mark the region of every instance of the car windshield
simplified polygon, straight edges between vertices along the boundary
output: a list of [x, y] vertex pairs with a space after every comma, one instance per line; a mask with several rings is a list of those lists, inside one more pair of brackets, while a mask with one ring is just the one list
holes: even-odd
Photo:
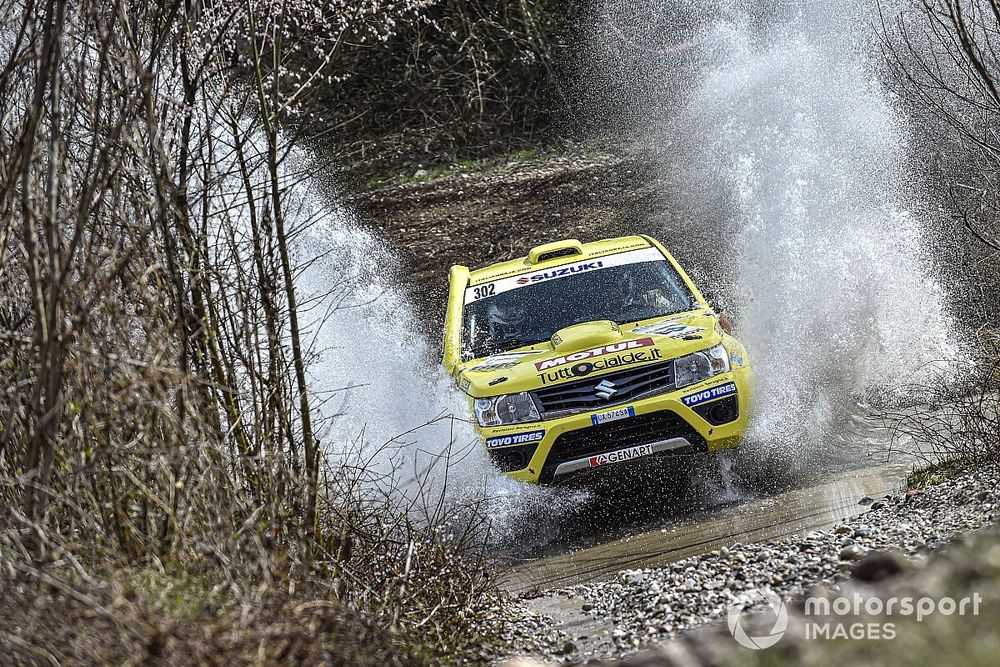
[[466, 290], [463, 326], [463, 359], [477, 358], [549, 340], [555, 332], [565, 327], [589, 321], [608, 320], [621, 324], [688, 311], [700, 305], [671, 264], [655, 248], [606, 256], [602, 259], [563, 266], [474, 286]]

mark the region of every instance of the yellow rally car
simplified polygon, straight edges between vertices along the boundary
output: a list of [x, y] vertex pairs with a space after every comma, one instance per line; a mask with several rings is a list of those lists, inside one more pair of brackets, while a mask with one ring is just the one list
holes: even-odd
[[680, 266], [658, 242], [644, 235], [584, 243], [572, 239], [534, 247], [527, 257], [472, 271], [463, 266], [452, 266], [442, 362], [468, 396], [487, 450], [498, 468], [517, 480], [541, 483], [559, 482], [578, 471], [663, 453], [711, 452], [737, 446], [746, 427], [750, 400], [751, 370], [746, 348], [729, 333], [728, 321], [716, 314]]

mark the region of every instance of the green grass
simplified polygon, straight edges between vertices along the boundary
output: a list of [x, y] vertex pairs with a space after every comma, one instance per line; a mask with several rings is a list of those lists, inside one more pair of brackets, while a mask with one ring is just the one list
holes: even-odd
[[915, 468], [909, 475], [907, 479], [907, 488], [911, 490], [918, 489], [937, 484], [965, 472], [971, 466], [966, 460], [958, 458], [940, 461], [920, 468]]
[[391, 176], [369, 178], [365, 184], [366, 190], [388, 185], [394, 186], [421, 183], [435, 180], [439, 178], [465, 173], [474, 173], [481, 174], [490, 172], [513, 163], [531, 162], [543, 157], [548, 154], [539, 147], [531, 147], [517, 150], [505, 155], [495, 158], [475, 160], [469, 159], [456, 162], [429, 166], [410, 170], [406, 173], [401, 173]]
[[153, 608], [158, 608], [171, 616], [192, 620], [199, 620], [205, 618], [208, 610], [215, 606], [214, 596], [211, 585], [205, 580], [183, 571], [172, 575], [149, 568], [132, 570], [125, 579], [126, 593], [130, 589], [149, 602]]
[[537, 148], [526, 148], [513, 152], [515, 153], [510, 154], [509, 159], [515, 161], [527, 161], [536, 159], [541, 155], [541, 151]]

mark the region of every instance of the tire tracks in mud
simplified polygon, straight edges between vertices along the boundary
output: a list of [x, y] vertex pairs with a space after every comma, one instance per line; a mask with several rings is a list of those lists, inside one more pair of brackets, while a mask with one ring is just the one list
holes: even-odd
[[663, 565], [737, 543], [758, 542], [830, 527], [862, 508], [857, 503], [863, 497], [879, 498], [899, 491], [904, 484], [911, 465], [900, 463], [838, 473], [834, 479], [820, 484], [753, 499], [697, 513], [668, 526], [574, 551], [516, 564], [501, 575], [502, 586], [514, 594], [528, 594], [532, 591], [556, 589], [609, 577], [622, 570]]

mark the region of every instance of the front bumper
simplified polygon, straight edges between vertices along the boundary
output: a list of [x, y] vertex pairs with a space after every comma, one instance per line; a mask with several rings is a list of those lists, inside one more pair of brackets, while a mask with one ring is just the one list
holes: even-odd
[[[746, 429], [749, 410], [749, 368], [743, 368], [682, 389], [564, 417], [511, 426], [481, 429], [489, 452], [500, 469], [511, 477], [521, 481], [546, 484], [564, 480], [569, 476], [587, 469], [639, 458], [671, 454], [709, 452], [736, 447]], [[620, 418], [603, 421], [603, 417], [614, 411]], [[735, 385], [735, 393], [727, 385]]]

